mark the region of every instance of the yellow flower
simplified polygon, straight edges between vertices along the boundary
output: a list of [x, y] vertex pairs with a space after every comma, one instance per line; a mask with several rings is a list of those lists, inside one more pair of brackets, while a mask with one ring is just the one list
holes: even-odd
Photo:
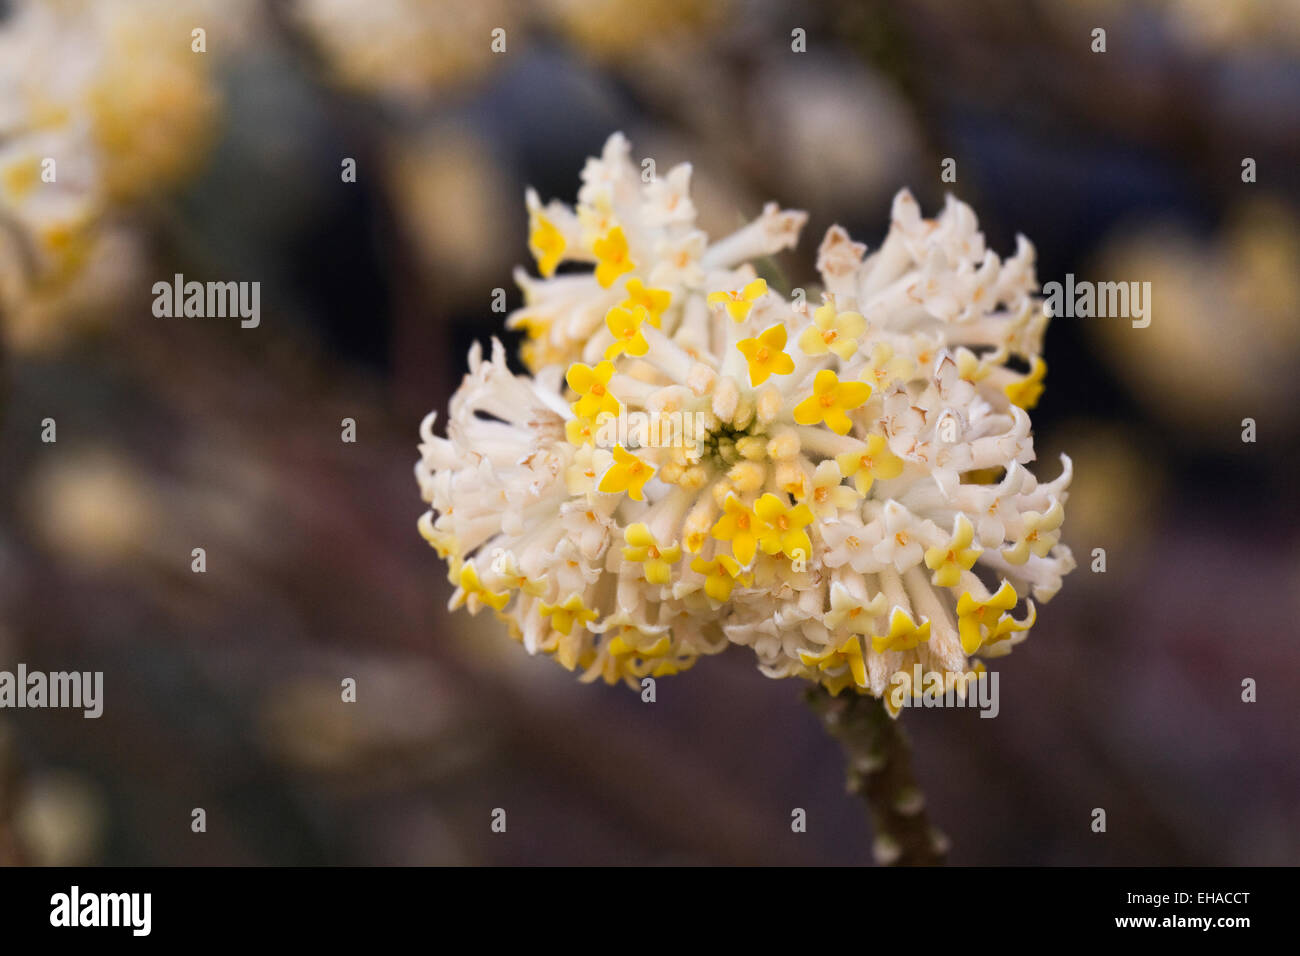
[[853, 633], [866, 634], [870, 629], [873, 620], [884, 612], [886, 605], [886, 598], [883, 592], [867, 602], [860, 601], [844, 584], [833, 580], [830, 591], [831, 610], [824, 616], [824, 622], [828, 628], [835, 629], [844, 628]]
[[533, 371], [548, 363], [545, 359], [555, 350], [546, 339], [555, 321], [551, 318], [524, 313], [507, 321], [507, 328], [521, 328], [525, 331], [527, 338], [520, 346], [520, 356], [526, 367]]
[[20, 200], [27, 196], [41, 181], [41, 158], [35, 154], [22, 156], [7, 164], [0, 172], [0, 189], [6, 197], [12, 200]]
[[649, 674], [656, 677], [671, 676], [683, 672], [692, 668], [697, 660], [697, 655], [679, 655], [656, 659], [650, 662]]
[[711, 534], [717, 540], [731, 543], [732, 551], [738, 561], [743, 565], [747, 565], [753, 560], [758, 546], [760, 533], [768, 531], [760, 518], [733, 494], [729, 494], [724, 503], [724, 513], [712, 527]]
[[619, 633], [606, 643], [605, 650], [613, 660], [613, 666], [603, 675], [607, 683], [612, 684], [625, 675], [629, 674], [638, 678], [651, 674], [657, 677], [670, 675], [689, 668], [694, 660], [683, 661], [671, 654], [672, 642], [668, 635], [661, 633], [646, 633], [635, 627], [623, 626]]
[[667, 634], [646, 634], [634, 627], [623, 627], [617, 635], [608, 642], [607, 649], [609, 653], [620, 656], [629, 655], [653, 658], [662, 657], [668, 653], [671, 647], [671, 640]]
[[983, 645], [987, 648], [1006, 639], [1014, 633], [1026, 631], [1032, 627], [1036, 619], [1036, 607], [1032, 601], [1027, 601], [1028, 607], [1026, 617], [1022, 620], [1015, 620], [1010, 613], [1005, 613], [1000, 616], [994, 626], [987, 632]]
[[1014, 404], [1026, 410], [1032, 409], [1037, 403], [1045, 387], [1043, 383], [1047, 370], [1046, 362], [1039, 357], [1034, 357], [1030, 373], [1024, 378], [1005, 386], [1004, 391], [1010, 401]]
[[607, 493], [618, 493], [625, 492], [634, 500], [641, 501], [644, 497], [643, 490], [644, 486], [654, 474], [655, 469], [627, 451], [620, 444], [613, 449], [614, 463], [601, 479], [598, 490]]
[[577, 417], [566, 422], [565, 427], [566, 440], [574, 446], [595, 445], [595, 436], [597, 429], [597, 424], [594, 418]]
[[545, 337], [549, 332], [555, 320], [551, 317], [545, 317], [535, 314], [523, 313], [507, 322], [507, 328], [522, 328], [529, 339], [537, 339]]
[[706, 576], [705, 593], [716, 602], [725, 602], [729, 600], [735, 583], [738, 579], [742, 585], [748, 587], [751, 581], [751, 576], [740, 573], [741, 569], [740, 565], [733, 556], [722, 554], [710, 560], [699, 558], [692, 560], [691, 569]]
[[472, 613], [476, 608], [476, 602], [490, 607], [500, 612], [510, 600], [509, 592], [493, 592], [483, 587], [473, 562], [467, 562], [460, 569], [458, 580], [459, 588], [453, 596], [451, 606], [453, 610], [468, 604]]
[[978, 650], [990, 632], [996, 629], [999, 623], [997, 619], [1000, 613], [1010, 611], [1018, 601], [1017, 593], [1008, 581], [1003, 580], [999, 590], [986, 600], [977, 602], [969, 592], [963, 593], [957, 603], [958, 625], [963, 651], [969, 655]]
[[930, 637], [930, 619], [923, 619], [919, 625], [914, 620], [911, 615], [900, 607], [895, 606], [890, 617], [890, 626], [887, 635], [872, 635], [872, 647], [878, 653], [889, 651], [904, 651], [913, 649], [921, 643], [927, 642]]
[[525, 366], [534, 373], [539, 369], [547, 365], [564, 361], [566, 357], [563, 351], [546, 340], [539, 339], [526, 341], [520, 344], [520, 357]]
[[450, 532], [435, 527], [430, 515], [426, 513], [418, 523], [418, 529], [424, 539], [433, 547], [440, 558], [445, 559], [453, 558], [461, 552], [461, 546], [458, 538]]
[[593, 244], [593, 251], [599, 260], [594, 275], [602, 288], [609, 288], [619, 276], [631, 271], [636, 267], [629, 257], [626, 238], [620, 226], [613, 226], [604, 237], [596, 240]]
[[507, 552], [493, 561], [494, 569], [502, 579], [503, 586], [509, 589], [517, 590], [534, 597], [541, 597], [547, 590], [547, 577], [544, 573], [537, 579], [524, 574], [518, 565], [513, 554]]
[[614, 372], [614, 367], [611, 361], [602, 361], [593, 368], [582, 363], [575, 363], [570, 366], [566, 374], [566, 382], [580, 397], [572, 406], [574, 413], [583, 419], [594, 419], [601, 414], [618, 415], [621, 408], [620, 401], [607, 389]]
[[820, 356], [832, 351], [842, 359], [847, 360], [857, 351], [858, 338], [866, 330], [866, 319], [856, 311], [837, 312], [833, 303], [828, 302], [815, 311], [812, 324], [801, 333], [798, 343], [804, 353], [811, 356]]
[[623, 548], [623, 556], [625, 560], [643, 563], [643, 571], [646, 582], [651, 584], [666, 585], [670, 584], [671, 565], [680, 559], [682, 552], [680, 546], [675, 543], [661, 548], [645, 523], [635, 523], [625, 529], [624, 535], [627, 546]]
[[765, 526], [760, 529], [759, 542], [764, 552], [770, 555], [784, 553], [787, 557], [807, 559], [811, 556], [811, 543], [808, 535], [803, 529], [812, 523], [814, 516], [807, 504], [800, 504], [792, 507], [770, 492], [763, 495], [755, 504], [754, 513]]
[[871, 488], [876, 479], [886, 480], [898, 477], [902, 472], [904, 465], [903, 461], [889, 450], [886, 440], [883, 436], [874, 434], [867, 437], [867, 449], [863, 452], [848, 452], [836, 456], [836, 462], [844, 476], [853, 478], [859, 495], [865, 496]]
[[553, 629], [565, 635], [570, 634], [575, 623], [585, 625], [597, 617], [597, 612], [586, 607], [578, 593], [572, 593], [563, 604], [553, 605], [540, 603], [540, 611], [543, 616], [549, 618]]
[[739, 291], [721, 291], [711, 293], [707, 298], [707, 305], [714, 306], [724, 303], [728, 313], [734, 321], [740, 322], [747, 318], [754, 302], [768, 291], [765, 279], [758, 278], [748, 283]]
[[1046, 512], [1027, 511], [1022, 516], [1024, 531], [1022, 538], [1013, 547], [1002, 552], [1003, 556], [1008, 562], [1018, 565], [1026, 563], [1031, 552], [1040, 557], [1046, 557], [1060, 538], [1060, 529], [1064, 516], [1063, 508], [1058, 499], [1054, 500]]
[[745, 357], [748, 363], [751, 384], [756, 387], [766, 381], [772, 374], [787, 375], [794, 371], [794, 361], [784, 350], [787, 339], [786, 327], [781, 324], [775, 324], [755, 338], [748, 338], [737, 342], [737, 348]]
[[561, 666], [570, 671], [580, 668], [586, 670], [595, 662], [595, 650], [587, 645], [583, 632], [570, 635], [553, 630], [538, 643], [539, 650], [552, 656]]
[[848, 670], [844, 675], [824, 677], [823, 681], [834, 696], [851, 683], [861, 688], [868, 687], [867, 676], [862, 643], [854, 634], [837, 647], [833, 646], [819, 653], [802, 650], [798, 651], [799, 658], [805, 666], [812, 667], [822, 671], [830, 671], [847, 664]]
[[552, 276], [563, 257], [566, 247], [566, 241], [560, 230], [541, 213], [533, 212], [529, 239], [529, 246], [537, 261], [540, 274], [544, 277]]
[[637, 305], [630, 309], [620, 306], [612, 307], [606, 316], [606, 325], [616, 340], [606, 349], [605, 358], [611, 359], [622, 353], [636, 357], [645, 356], [650, 348], [641, 329], [642, 323], [646, 321], [648, 314], [646, 307], [642, 305]]
[[819, 463], [812, 477], [812, 485], [808, 500], [811, 508], [816, 516], [825, 520], [831, 520], [837, 517], [840, 511], [855, 507], [861, 495], [852, 488], [842, 485], [843, 474], [841, 467], [834, 459], [827, 459]]
[[[958, 347], [955, 355], [959, 377], [964, 380], [975, 383], [987, 378], [992, 369], [993, 363], [989, 356], [982, 357], [977, 355], [966, 347]], [[1005, 353], [1000, 351], [992, 356], [993, 359], [1005, 358]]]
[[978, 548], [971, 548], [974, 532], [973, 526], [967, 517], [963, 514], [957, 516], [952, 537], [946, 545], [932, 547], [926, 550], [924, 558], [927, 566], [933, 571], [932, 582], [939, 587], [954, 587], [959, 583], [961, 571], [971, 569], [982, 550]]
[[914, 368], [913, 363], [907, 358], [895, 355], [894, 350], [888, 343], [880, 342], [873, 348], [870, 359], [863, 371], [863, 377], [867, 379], [877, 391], [883, 391], [892, 381], [911, 378]]
[[815, 377], [813, 394], [795, 407], [793, 414], [795, 421], [803, 425], [814, 425], [823, 421], [838, 434], [847, 434], [852, 424], [847, 412], [865, 403], [871, 394], [871, 385], [857, 381], [840, 382], [835, 372], [824, 368]]
[[662, 314], [670, 305], [672, 296], [669, 290], [646, 288], [639, 278], [631, 277], [626, 280], [625, 287], [629, 297], [620, 304], [622, 308], [632, 310], [637, 306], [642, 306], [647, 310], [649, 323], [658, 329], [660, 325]]

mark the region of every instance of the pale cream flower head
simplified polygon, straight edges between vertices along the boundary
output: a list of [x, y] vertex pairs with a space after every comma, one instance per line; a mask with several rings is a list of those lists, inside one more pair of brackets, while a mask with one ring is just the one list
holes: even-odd
[[[759, 277], [751, 261], [795, 245], [805, 216], [769, 205], [753, 223], [716, 241], [696, 229], [688, 165], [647, 183], [623, 136], [614, 134], [599, 159], [589, 159], [575, 208], [529, 195], [530, 242], [543, 277], [519, 276], [526, 302], [509, 320], [529, 334], [522, 354], [533, 375], [514, 375], [498, 342], [487, 359], [476, 345], [465, 381], [452, 399], [446, 437], [434, 436], [434, 414], [425, 419], [416, 473], [428, 510], [420, 531], [450, 564], [454, 607], [493, 608], [530, 653], [545, 652], [588, 680], [627, 681], [673, 673], [732, 643], [751, 647], [768, 677], [796, 676], [885, 698], [914, 671], [940, 673], [948, 684], [982, 667], [971, 655], [1003, 655], [1026, 637], [1039, 603], [1051, 599], [1075, 563], [1059, 538], [1070, 475], [1068, 458], [1056, 480], [1041, 485], [1025, 466], [1034, 459], [1029, 415], [1047, 370], [1039, 353], [1047, 319], [1035, 291], [1032, 246], [1025, 238], [1005, 262], [986, 248], [972, 210], [952, 197], [936, 219], [925, 219], [909, 192], [897, 194], [889, 233], [874, 255], [834, 226], [819, 247], [820, 303], [780, 294]], [[591, 270], [558, 272], [563, 262], [589, 263]]]
[[192, 51], [193, 31], [197, 24], [217, 22], [217, 8], [229, 19], [236, 4], [195, 0], [18, 0], [0, 26], [0, 265], [0, 307], [7, 344], [20, 349], [48, 344], [60, 335], [65, 320], [112, 297], [124, 275], [137, 267], [141, 254], [119, 214], [127, 206], [158, 195], [193, 172], [215, 137], [219, 98], [206, 54]]

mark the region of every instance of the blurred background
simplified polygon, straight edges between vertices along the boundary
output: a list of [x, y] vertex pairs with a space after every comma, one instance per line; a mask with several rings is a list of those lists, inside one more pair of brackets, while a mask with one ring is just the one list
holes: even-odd
[[[617, 129], [661, 169], [689, 159], [705, 229], [726, 234], [771, 199], [811, 213], [798, 250], [779, 260], [792, 285], [811, 284], [816, 243], [833, 222], [875, 248], [884, 236], [893, 192], [908, 185], [931, 214], [949, 189], [974, 207], [993, 250], [1011, 254], [1018, 231], [1036, 243], [1040, 283], [1076, 276], [1153, 283], [1153, 322], [1057, 318], [1047, 334], [1048, 389], [1034, 415], [1043, 478], [1065, 450], [1076, 465], [1064, 536], [1081, 563], [1018, 652], [1000, 662], [1001, 715], [915, 710], [902, 718], [931, 810], [961, 864], [1300, 864], [1298, 433], [1300, 429], [1300, 8], [1299, 0], [855, 0], [813, 3], [598, 0], [102, 0], [7, 1], [0, 10], [0, 668], [104, 671], [104, 712], [0, 710], [0, 862], [39, 864], [857, 864], [871, 860], [863, 807], [844, 791], [841, 753], [803, 704], [799, 684], [763, 679], [747, 652], [724, 653], [660, 684], [653, 706], [622, 686], [582, 685], [550, 661], [529, 659], [490, 616], [449, 615], [445, 568], [417, 533], [416, 426], [455, 389], [471, 342], [504, 332], [491, 290], [521, 303], [510, 270], [528, 259], [523, 188], [572, 201], [583, 162]], [[151, 285], [174, 275], [262, 282], [262, 323], [154, 317]], [[34, 162], [59, 156], [58, 189], [31, 190]], [[792, 808], [808, 810], [808, 833], [790, 832]], [[508, 810], [508, 833], [489, 831], [495, 807]], [[339, 701], [344, 677], [357, 680], [356, 704]], [[1106, 573], [1089, 571], [1094, 547], [1107, 550]], [[945, 157], [956, 159], [957, 183], [939, 182]], [[1091, 832], [1094, 807], [1107, 809], [1107, 833]], [[191, 573], [194, 547], [206, 549], [207, 573]], [[1242, 703], [1243, 679], [1258, 681], [1258, 702]], [[1243, 418], [1257, 420], [1258, 441], [1242, 443]], [[341, 442], [341, 419], [355, 419], [357, 442]], [[206, 809], [207, 833], [190, 831], [195, 807]], [[1106, 53], [1092, 53], [1094, 28], [1106, 29]], [[343, 159], [356, 160], [356, 183], [341, 181]]]

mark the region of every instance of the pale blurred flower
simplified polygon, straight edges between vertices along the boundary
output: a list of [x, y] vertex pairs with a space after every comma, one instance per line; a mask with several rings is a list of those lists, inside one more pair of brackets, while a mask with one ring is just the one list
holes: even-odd
[[[1104, 547], [1111, 558], [1125, 550], [1140, 552], [1150, 540], [1160, 540], [1148, 533], [1161, 516], [1161, 505], [1168, 500], [1166, 464], [1140, 436], [1123, 427], [1084, 420], [1071, 420], [1053, 431], [1051, 446], [1070, 448], [1087, 467], [1076, 472], [1070, 488], [1070, 519], [1066, 540], [1087, 554], [1095, 547]], [[1087, 583], [1097, 587], [1101, 576], [1086, 575]], [[1129, 563], [1142, 560], [1140, 553], [1128, 559]], [[1126, 489], [1124, 494], [1116, 494], [1118, 488]]]
[[1293, 51], [1300, 50], [1300, 4], [1295, 0], [1251, 0], [1247, 2], [1223, 2], [1219, 0], [1160, 0], [1159, 4], [1173, 29], [1195, 46], [1209, 50], [1245, 51], [1271, 47]]
[[[88, 328], [107, 320], [111, 315], [114, 305], [128, 294], [144, 272], [145, 254], [140, 234], [123, 222], [104, 222], [84, 238], [84, 250], [67, 268], [47, 275], [42, 281], [32, 282], [22, 270], [0, 265], [0, 309], [4, 311], [2, 328], [5, 344], [19, 353], [45, 352], [63, 343], [74, 330]], [[0, 233], [0, 263], [10, 263], [22, 255], [19, 236]]]
[[1043, 12], [1077, 25], [1137, 28], [1140, 17], [1146, 23], [1154, 16], [1163, 22], [1167, 30], [1192, 48], [1212, 53], [1257, 51], [1269, 48], [1291, 50], [1300, 49], [1300, 4], [1295, 0], [1078, 0], [1070, 4], [1046, 4]]
[[[1281, 203], [1258, 200], [1235, 210], [1221, 236], [1207, 241], [1173, 225], [1149, 225], [1111, 238], [1098, 258], [1098, 273], [1151, 282], [1151, 323], [1137, 330], [1127, 322], [1093, 319], [1082, 320], [1122, 379], [1143, 403], [1162, 418], [1187, 429], [1186, 434], [1199, 442], [1216, 433], [1221, 445], [1240, 448], [1240, 419], [1265, 416], [1275, 425], [1296, 419], [1297, 389], [1294, 371], [1300, 356], [1300, 220]], [[1223, 428], [1207, 432], [1203, 426], [1207, 414], [1226, 419]]]
[[36, 324], [55, 326], [63, 316], [79, 313], [83, 297], [104, 299], [105, 288], [87, 288], [81, 277], [98, 277], [97, 265], [112, 260], [118, 275], [131, 256], [122, 242], [107, 236], [117, 227], [112, 218], [124, 205], [155, 196], [193, 171], [212, 138], [218, 98], [209, 76], [208, 55], [191, 52], [191, 34], [207, 4], [169, 3], [162, 0], [63, 0], [40, 2], [19, 2], [0, 28], [0, 224], [0, 310], [6, 317], [6, 338], [18, 347], [55, 337], [53, 331], [34, 334]]
[[832, 215], [846, 216], [872, 200], [887, 197], [899, 175], [916, 155], [918, 138], [904, 103], [888, 86], [854, 60], [821, 54], [814, 58], [798, 56], [766, 58], [748, 91], [748, 111], [754, 136], [771, 167], [779, 170], [791, 193], [808, 197], [809, 204]]
[[29, 854], [33, 863], [40, 866], [84, 866], [96, 863], [105, 833], [106, 815], [102, 796], [88, 779], [72, 772], [56, 771], [35, 777], [19, 792], [14, 819], [14, 828], [25, 851]]
[[658, 45], [666, 47], [696, 38], [724, 24], [732, 4], [726, 0], [659, 0], [649, 3], [638, 0], [541, 0], [539, 6], [548, 21], [580, 49], [595, 58], [624, 66], [642, 59], [650, 48]]
[[[328, 661], [333, 668], [329, 676], [293, 673], [265, 686], [259, 708], [260, 743], [265, 750], [291, 766], [316, 771], [364, 773], [373, 766], [377, 755], [431, 747], [437, 754], [440, 773], [472, 744], [458, 745], [453, 739], [454, 690], [439, 671], [420, 660], [366, 660], [347, 657]], [[340, 707], [341, 681], [335, 674], [349, 674], [366, 706]]]
[[425, 267], [438, 277], [441, 296], [454, 298], [457, 293], [481, 295], [483, 287], [508, 264], [510, 214], [502, 197], [507, 191], [500, 166], [485, 143], [467, 130], [435, 128], [413, 139], [395, 142], [388, 173], [399, 201], [396, 211], [420, 253]]
[[[733, 235], [714, 242], [695, 227], [688, 166], [645, 182], [620, 134], [586, 167], [576, 208], [528, 195], [532, 246], [544, 278], [521, 277], [529, 302], [512, 320], [532, 334], [525, 351], [534, 376], [513, 375], [498, 342], [487, 359], [475, 345], [468, 376], [452, 399], [446, 439], [433, 435], [434, 415], [424, 421], [417, 476], [428, 511], [419, 530], [450, 564], [454, 607], [492, 608], [531, 653], [545, 652], [587, 680], [626, 681], [673, 673], [732, 643], [751, 647], [769, 677], [798, 676], [880, 697], [892, 683], [906, 683], [913, 665], [948, 676], [971, 672], [970, 654], [1000, 655], [1025, 638], [1038, 602], [1051, 599], [1074, 562], [1058, 537], [1071, 472], [1068, 457], [1057, 480], [1040, 485], [1024, 466], [1034, 459], [1024, 373], [1007, 367], [1009, 357], [1039, 370], [1044, 317], [1027, 240], [1005, 261], [986, 249], [972, 210], [952, 198], [937, 219], [924, 219], [910, 193], [897, 194], [889, 234], [874, 256], [835, 226], [818, 250], [824, 308], [861, 317], [815, 322], [816, 307], [772, 290], [746, 261], [795, 244], [804, 216], [772, 207]], [[657, 432], [606, 434], [618, 417], [659, 420]], [[556, 274], [561, 262], [593, 264], [593, 271]], [[854, 349], [819, 348], [809, 329], [830, 347], [848, 333]]]
[[[411, 100], [445, 92], [481, 77], [524, 41], [524, 31], [517, 28], [520, 5], [512, 0], [476, 0], [472, 4], [453, 0], [293, 0], [292, 11], [295, 20], [318, 49], [338, 83], [361, 92]], [[493, 29], [505, 29], [506, 54], [494, 53], [491, 47]]]
[[95, 567], [108, 567], [140, 554], [159, 518], [158, 501], [148, 485], [145, 476], [115, 452], [101, 449], [58, 459], [39, 468], [24, 489], [24, 513], [43, 544], [57, 554]]

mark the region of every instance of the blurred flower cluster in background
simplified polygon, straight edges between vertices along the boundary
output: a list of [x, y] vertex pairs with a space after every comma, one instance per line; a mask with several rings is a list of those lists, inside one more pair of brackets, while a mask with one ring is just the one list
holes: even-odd
[[[1037, 246], [1037, 278], [1151, 282], [1153, 321], [1056, 317], [1046, 336], [1047, 386], [1033, 417], [1040, 460], [1071, 454], [1075, 473], [1063, 536], [1080, 565], [1027, 645], [1000, 665], [1002, 706], [994, 721], [963, 710], [904, 713], [932, 813], [952, 838], [954, 863], [1200, 864], [1300, 862], [1300, 746], [1289, 685], [1300, 672], [1300, 540], [1295, 482], [1300, 454], [1300, 4], [1196, 0], [967, 2], [518, 0], [7, 0], [0, 16], [0, 666], [104, 671], [105, 712], [0, 710], [0, 863], [855, 863], [870, 860], [868, 826], [843, 790], [841, 756], [788, 683], [763, 679], [742, 656], [721, 655], [661, 684], [655, 704], [526, 657], [490, 618], [449, 615], [445, 569], [415, 531], [421, 507], [411, 470], [420, 419], [456, 388], [472, 342], [498, 336], [515, 350], [493, 292], [522, 305], [512, 270], [529, 261], [525, 189], [570, 201], [583, 163], [618, 129], [661, 171], [691, 161], [701, 229], [726, 236], [772, 201], [810, 214], [799, 251], [776, 254], [766, 271], [790, 287], [816, 288], [812, 242], [836, 222], [875, 251], [899, 187], [932, 211], [949, 191], [977, 209], [991, 248], [1012, 250], [1021, 232]], [[150, 287], [174, 276], [262, 283], [262, 322], [154, 316]], [[808, 833], [790, 832], [793, 807], [808, 809]], [[490, 832], [494, 807], [508, 809], [508, 834]], [[1107, 808], [1109, 832], [1090, 831], [1092, 808]], [[339, 701], [345, 677], [357, 680], [357, 703]], [[190, 831], [194, 807], [206, 809], [207, 833]], [[1258, 681], [1258, 702], [1242, 703], [1243, 679]], [[356, 443], [340, 441], [342, 419], [356, 421]], [[1107, 30], [1107, 52], [1091, 52], [1096, 27]]]

